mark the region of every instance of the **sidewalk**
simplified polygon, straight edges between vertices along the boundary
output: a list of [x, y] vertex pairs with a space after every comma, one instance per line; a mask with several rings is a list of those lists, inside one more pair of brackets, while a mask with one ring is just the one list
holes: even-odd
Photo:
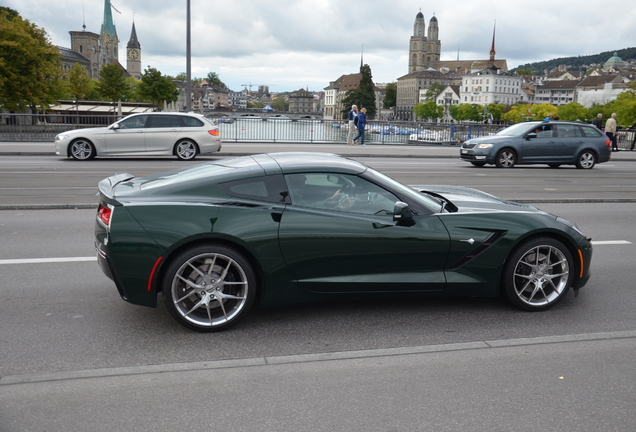
[[[389, 157], [412, 158], [459, 158], [459, 145], [410, 145], [368, 144], [364, 146], [349, 146], [343, 143], [286, 143], [256, 142], [223, 142], [221, 152], [208, 156], [236, 156], [260, 153], [299, 151], [334, 153], [350, 157]], [[55, 156], [55, 145], [51, 142], [0, 142], [0, 155], [28, 155]], [[636, 161], [636, 151], [623, 150], [619, 152], [612, 152], [611, 161]]]

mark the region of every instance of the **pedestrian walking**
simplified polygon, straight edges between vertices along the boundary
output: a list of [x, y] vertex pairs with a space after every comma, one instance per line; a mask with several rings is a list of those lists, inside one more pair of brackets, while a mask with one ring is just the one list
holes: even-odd
[[612, 151], [619, 151], [617, 144], [617, 130], [616, 113], [612, 113], [610, 119], [608, 119], [605, 125], [605, 134], [607, 135], [611, 142], [612, 147]]
[[632, 141], [630, 149], [630, 151], [633, 151], [636, 143], [636, 119], [633, 124], [627, 129], [630, 131], [632, 131], [633, 134]]
[[592, 121], [592, 124], [598, 128], [598, 129], [603, 130], [602, 119], [602, 115], [603, 114], [599, 113], [596, 118]]
[[353, 105], [348, 115], [348, 126], [347, 145], [353, 145], [353, 138], [357, 131], [357, 123], [358, 109], [357, 105]]
[[359, 112], [357, 118], [357, 124], [358, 134], [353, 140], [354, 145], [359, 143], [355, 142], [360, 138], [360, 145], [364, 145], [365, 128], [366, 122], [366, 112], [367, 112], [366, 108], [362, 108]]

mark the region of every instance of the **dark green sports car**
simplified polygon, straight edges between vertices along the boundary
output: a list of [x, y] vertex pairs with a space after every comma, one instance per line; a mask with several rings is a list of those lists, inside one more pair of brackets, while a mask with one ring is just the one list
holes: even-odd
[[449, 186], [406, 186], [359, 162], [331, 154], [309, 153], [274, 153], [219, 160], [149, 177], [118, 174], [99, 182], [100, 198], [95, 231], [98, 260], [103, 272], [114, 281], [122, 298], [137, 305], [157, 307], [157, 293], [161, 292], [168, 311], [180, 324], [197, 331], [217, 331], [235, 324], [256, 303], [267, 305], [351, 297], [464, 296], [496, 297], [503, 295], [519, 308], [534, 311], [545, 310], [560, 301], [571, 286], [576, 292], [588, 282], [592, 248], [590, 241], [570, 222], [527, 205], [505, 201], [474, 189]]

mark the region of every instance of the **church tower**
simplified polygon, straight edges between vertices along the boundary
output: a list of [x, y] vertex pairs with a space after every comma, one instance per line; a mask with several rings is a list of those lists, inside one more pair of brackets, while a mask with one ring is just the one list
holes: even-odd
[[429, 22], [428, 37], [426, 37], [424, 16], [420, 10], [416, 17], [414, 25], [414, 32], [410, 39], [409, 56], [409, 64], [408, 73], [425, 70], [430, 66], [440, 60], [441, 44], [439, 37], [438, 19], [434, 15]]
[[127, 70], [130, 75], [137, 79], [141, 79], [141, 47], [139, 42], [137, 38], [135, 26], [133, 21], [131, 36], [129, 41], [127, 45]]
[[116, 30], [112, 17], [112, 7], [109, 0], [105, 0], [104, 13], [104, 21], [103, 21], [100, 33], [100, 51], [101, 56], [100, 63], [101, 63], [100, 67], [107, 64], [118, 62], [118, 44], [119, 42]]

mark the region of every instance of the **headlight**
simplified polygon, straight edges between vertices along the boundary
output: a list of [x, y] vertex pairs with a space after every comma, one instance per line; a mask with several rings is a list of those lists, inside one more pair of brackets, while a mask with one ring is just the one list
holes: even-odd
[[583, 236], [585, 236], [584, 235], [578, 227], [572, 222], [561, 217], [556, 216], [556, 221], [566, 225], [570, 227], [576, 231]]
[[57, 142], [68, 139], [69, 137], [68, 135], [60, 134], [55, 137], [55, 141]]
[[475, 147], [478, 149], [488, 149], [493, 147], [493, 144], [485, 143], [481, 143], [483, 144], [479, 144]]

